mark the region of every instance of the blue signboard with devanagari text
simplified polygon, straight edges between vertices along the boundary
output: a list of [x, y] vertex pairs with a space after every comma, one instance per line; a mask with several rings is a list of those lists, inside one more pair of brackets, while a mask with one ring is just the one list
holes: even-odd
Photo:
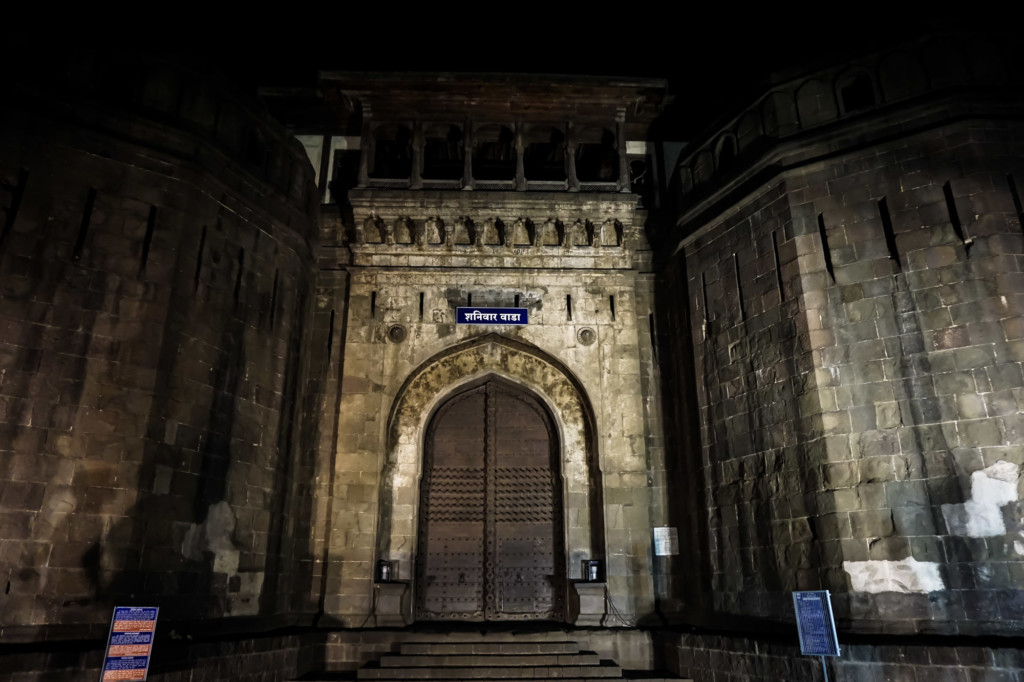
[[528, 325], [528, 308], [489, 308], [457, 307], [457, 324], [481, 325]]

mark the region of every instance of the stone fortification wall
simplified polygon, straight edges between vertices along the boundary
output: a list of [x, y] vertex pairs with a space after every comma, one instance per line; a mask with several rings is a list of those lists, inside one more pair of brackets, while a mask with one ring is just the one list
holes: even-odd
[[[939, 72], [921, 56], [921, 73], [932, 73], [917, 93], [930, 92], [900, 109], [903, 94], [865, 106], [842, 125], [814, 134], [818, 119], [737, 167], [723, 169], [685, 204], [678, 227], [686, 233], [678, 256], [668, 264], [677, 292], [687, 281], [688, 311], [676, 310], [673, 323], [681, 333], [687, 326], [695, 355], [693, 393], [677, 400], [700, 406], [701, 452], [698, 473], [705, 509], [695, 513], [708, 554], [709, 612], [774, 620], [791, 618], [790, 590], [830, 588], [840, 627], [846, 631], [1006, 635], [1018, 633], [1024, 619], [1024, 525], [1020, 470], [1022, 459], [1020, 320], [1022, 311], [1020, 183], [1020, 119], [1011, 109], [1006, 71], [977, 65], [994, 54], [961, 46]], [[780, 87], [799, 112], [809, 82], [843, 78], [832, 72]], [[861, 71], [876, 94], [887, 91], [866, 64]]]
[[4, 641], [47, 640], [104, 635], [114, 603], [161, 605], [161, 621], [310, 612], [308, 514], [301, 503], [309, 476], [295, 426], [305, 385], [302, 348], [324, 340], [303, 337], [311, 310], [315, 193], [304, 152], [285, 133], [216, 81], [154, 63], [93, 56], [70, 65], [68, 82], [15, 88], [4, 98], [0, 153], [0, 335], [0, 585], [0, 636]]
[[[673, 266], [677, 271], [674, 291], [665, 292], [669, 339], [680, 347], [673, 356], [693, 345], [694, 376], [676, 370], [671, 387], [679, 389], [694, 381], [698, 407], [681, 396], [673, 403], [679, 426], [686, 428], [685, 411], [699, 409], [700, 439], [676, 435], [681, 448], [702, 446], [701, 465], [697, 470], [677, 461], [673, 467], [675, 481], [698, 499], [706, 511], [697, 511], [682, 503], [676, 513], [706, 514], [707, 534], [702, 541], [692, 532], [689, 541], [705, 543], [707, 576], [693, 564], [683, 569], [682, 587], [691, 606], [705, 598], [714, 611], [766, 614], [784, 612], [789, 590], [817, 579], [813, 562], [813, 532], [810, 527], [815, 510], [807, 508], [805, 497], [812, 497], [815, 489], [806, 487], [802, 471], [813, 467], [799, 424], [806, 376], [812, 368], [798, 337], [797, 302], [791, 293], [786, 297], [776, 275], [776, 244], [782, 240], [789, 217], [786, 194], [776, 185], [723, 219], [720, 228], [697, 240]], [[711, 596], [701, 596], [695, 585], [702, 578], [711, 581]], [[687, 301], [691, 312], [688, 325], [683, 302]], [[688, 283], [677, 278], [684, 272]]]

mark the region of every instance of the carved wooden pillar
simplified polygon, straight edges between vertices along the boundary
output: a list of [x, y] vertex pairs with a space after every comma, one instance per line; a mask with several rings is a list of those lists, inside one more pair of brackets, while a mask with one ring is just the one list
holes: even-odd
[[413, 122], [412, 143], [412, 160], [411, 167], [410, 188], [415, 189], [421, 189], [423, 185], [422, 176], [424, 157], [424, 147], [425, 143], [424, 138], [422, 121], [418, 119]]
[[463, 189], [468, 190], [474, 189], [473, 169], [472, 165], [473, 159], [473, 123], [471, 119], [467, 118], [464, 123], [463, 146], [464, 161], [463, 180]]
[[523, 125], [521, 121], [516, 121], [514, 138], [515, 142], [516, 164], [516, 174], [515, 187], [517, 191], [526, 191], [527, 185], [525, 174], [524, 157]]
[[577, 148], [577, 143], [574, 123], [570, 120], [567, 124], [566, 155], [566, 166], [567, 184], [569, 192], [578, 192], [580, 188], [580, 184], [577, 176], [575, 159]]
[[629, 170], [627, 160], [627, 148], [625, 136], [625, 124], [624, 126], [625, 113], [623, 109], [616, 113], [616, 136], [618, 149], [619, 169], [618, 188], [619, 192], [630, 192]]
[[369, 103], [363, 103], [363, 116], [360, 147], [361, 152], [359, 169], [358, 182], [358, 187], [366, 187], [369, 183], [369, 179], [370, 165], [375, 151], [375, 147], [373, 137], [373, 127], [372, 112]]

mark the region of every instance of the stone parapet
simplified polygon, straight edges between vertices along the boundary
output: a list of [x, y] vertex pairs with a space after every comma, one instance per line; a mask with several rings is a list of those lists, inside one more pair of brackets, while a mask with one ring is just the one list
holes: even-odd
[[671, 234], [662, 235], [669, 245], [694, 229], [694, 218], [712, 202], [728, 206], [735, 191], [743, 192], [778, 171], [841, 154], [844, 149], [878, 143], [966, 118], [995, 119], [1020, 116], [1015, 102], [1020, 85], [1019, 45], [1010, 39], [953, 34], [932, 37], [810, 72], [780, 74], [769, 90], [741, 112], [730, 117], [687, 147], [676, 167], [671, 189], [679, 222]]

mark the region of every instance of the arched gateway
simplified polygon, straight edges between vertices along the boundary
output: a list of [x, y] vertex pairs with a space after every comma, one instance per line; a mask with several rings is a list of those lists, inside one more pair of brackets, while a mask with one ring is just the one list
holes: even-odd
[[491, 334], [469, 341], [431, 358], [412, 372], [397, 394], [390, 416], [376, 556], [397, 562], [400, 574], [413, 580], [412, 619], [506, 620], [564, 619], [567, 582], [580, 576], [581, 559], [604, 558], [600, 476], [594, 444], [592, 412], [581, 386], [562, 364], [534, 347]]

